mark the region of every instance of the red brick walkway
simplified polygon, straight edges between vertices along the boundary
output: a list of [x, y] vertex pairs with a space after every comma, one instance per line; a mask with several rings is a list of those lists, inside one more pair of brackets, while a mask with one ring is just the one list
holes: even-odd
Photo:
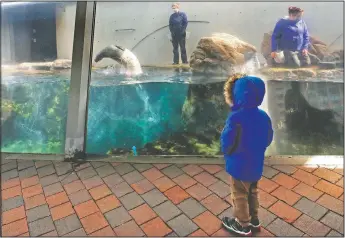
[[[221, 227], [221, 217], [232, 213], [229, 197], [230, 190], [227, 184], [227, 176], [222, 167], [215, 165], [125, 164], [98, 162], [85, 163], [80, 165], [62, 162], [54, 163], [47, 161], [28, 161], [2, 160], [2, 236], [169, 236], [232, 236]], [[343, 166], [316, 167], [266, 166], [263, 179], [259, 182], [261, 206], [260, 217], [264, 229], [255, 236], [343, 236]]]

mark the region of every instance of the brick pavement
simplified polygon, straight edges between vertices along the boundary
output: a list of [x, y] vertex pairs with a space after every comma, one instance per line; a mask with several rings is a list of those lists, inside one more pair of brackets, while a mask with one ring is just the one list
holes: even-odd
[[[222, 228], [220, 218], [232, 213], [227, 175], [221, 166], [215, 165], [130, 164], [122, 163], [91, 162], [77, 165], [65, 162], [3, 160], [1, 169], [2, 175], [2, 236], [175, 236], [233, 236]], [[343, 166], [311, 167], [280, 165], [282, 166], [264, 166], [264, 176], [259, 184], [261, 205], [260, 216], [264, 229], [255, 236], [341, 236], [344, 232], [343, 215]]]

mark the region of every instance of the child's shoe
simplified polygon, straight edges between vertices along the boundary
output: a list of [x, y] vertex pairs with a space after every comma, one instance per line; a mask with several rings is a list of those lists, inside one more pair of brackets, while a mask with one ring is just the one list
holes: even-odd
[[252, 236], [252, 232], [251, 231], [250, 226], [246, 227], [244, 227], [240, 224], [237, 222], [235, 218], [224, 217], [222, 220], [222, 223], [224, 227], [230, 231], [231, 231], [238, 235], [243, 236]]
[[260, 222], [258, 218], [252, 218], [249, 226], [250, 226], [252, 231], [255, 232], [259, 232], [261, 230], [261, 226]]

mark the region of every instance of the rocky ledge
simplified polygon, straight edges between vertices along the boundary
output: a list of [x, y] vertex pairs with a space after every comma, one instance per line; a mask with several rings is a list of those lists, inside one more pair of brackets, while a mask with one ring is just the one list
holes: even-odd
[[258, 70], [259, 74], [263, 75], [267, 80], [308, 80], [308, 79], [313, 80], [331, 80], [335, 79], [338, 80], [343, 79], [344, 68], [343, 70], [342, 68], [336, 69], [331, 69], [327, 70], [321, 69], [315, 67], [311, 68], [300, 68], [296, 69], [282, 68], [275, 68], [268, 67]]

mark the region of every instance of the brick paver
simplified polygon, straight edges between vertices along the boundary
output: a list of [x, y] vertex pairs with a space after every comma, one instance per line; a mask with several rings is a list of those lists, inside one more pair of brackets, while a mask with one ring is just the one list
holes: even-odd
[[[222, 228], [221, 217], [231, 216], [233, 212], [228, 176], [221, 165], [139, 164], [96, 162], [75, 164], [65, 162], [4, 160], [2, 164], [2, 236], [133, 236], [199, 236], [230, 237], [235, 236]], [[320, 166], [265, 165], [263, 176], [259, 183], [259, 192], [260, 206], [259, 216], [262, 226], [261, 232], [255, 233], [254, 236], [344, 236], [343, 179], [343, 165]]]

